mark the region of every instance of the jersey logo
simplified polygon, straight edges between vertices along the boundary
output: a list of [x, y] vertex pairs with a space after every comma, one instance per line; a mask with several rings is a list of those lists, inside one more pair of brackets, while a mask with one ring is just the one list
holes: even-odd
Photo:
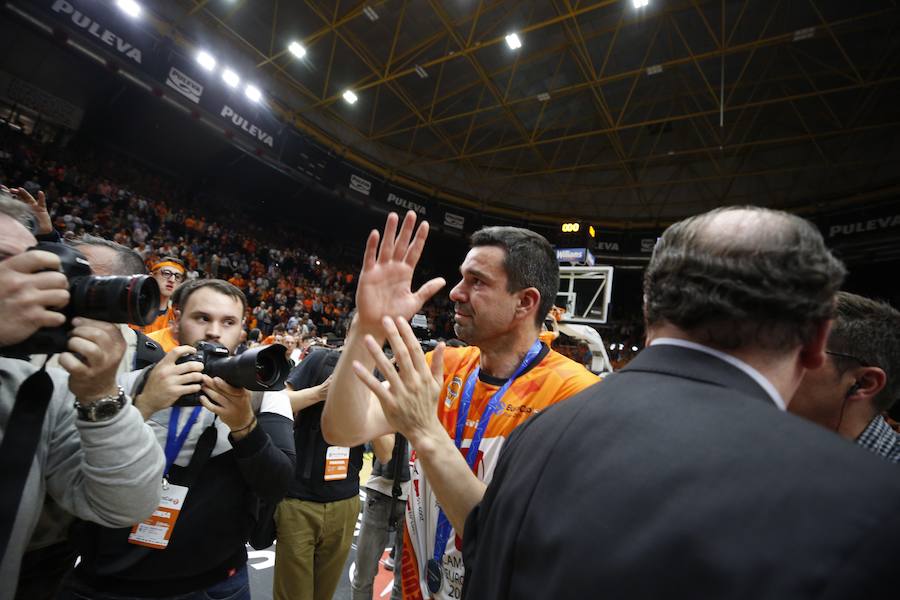
[[462, 387], [462, 379], [459, 377], [454, 377], [451, 381], [447, 388], [445, 400], [445, 409], [449, 410], [456, 399], [458, 397]]

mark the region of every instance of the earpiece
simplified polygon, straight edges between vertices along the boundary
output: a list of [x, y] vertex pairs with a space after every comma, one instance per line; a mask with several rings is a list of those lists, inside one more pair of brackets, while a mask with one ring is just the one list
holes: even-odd
[[849, 397], [858, 392], [861, 387], [861, 385], [859, 382], [855, 382], [848, 390], [845, 397]]

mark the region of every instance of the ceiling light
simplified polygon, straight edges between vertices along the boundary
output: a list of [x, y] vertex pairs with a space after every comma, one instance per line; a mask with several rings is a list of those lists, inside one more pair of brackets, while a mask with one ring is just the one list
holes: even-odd
[[379, 16], [369, 5], [363, 8], [363, 13], [368, 17], [370, 21], [374, 22], [374, 21], [378, 20]]
[[141, 6], [134, 0], [117, 0], [116, 5], [130, 17], [135, 18], [139, 17], [142, 11]]
[[428, 77], [428, 74], [426, 70], [420, 66], [419, 65], [415, 65], [415, 71], [418, 75], [420, 78], [424, 79]]
[[633, 1], [633, 5], [635, 9], [643, 8], [649, 5], [649, 0], [631, 0]]
[[636, 352], [638, 351], [638, 347], [636, 346], [632, 346], [631, 348], [632, 352]]
[[293, 41], [289, 44], [288, 49], [296, 58], [301, 59], [306, 55], [306, 50], [299, 42]]
[[259, 102], [262, 97], [261, 91], [256, 87], [252, 85], [248, 84], [245, 88], [245, 94], [247, 98], [253, 102]]
[[211, 71], [215, 68], [216, 64], [216, 59], [206, 51], [200, 51], [196, 56], [197, 61], [206, 71]]
[[226, 67], [223, 72], [222, 77], [223, 81], [230, 87], [235, 88], [240, 82], [240, 78], [237, 73]]
[[549, 101], [550, 97], [550, 94], [546, 92], [542, 92], [542, 93], [537, 94], [536, 98], [540, 101], [543, 102]]
[[351, 105], [357, 103], [358, 97], [353, 91], [348, 89], [343, 92], [342, 96], [345, 101]]
[[610, 344], [609, 348], [611, 351], [616, 349], [616, 344], [612, 343], [614, 344]]
[[658, 64], [647, 67], [646, 71], [649, 76], [657, 75], [663, 71], [662, 65]]
[[515, 50], [521, 48], [522, 43], [519, 37], [516, 33], [511, 33], [505, 37], [505, 40], [510, 49]]

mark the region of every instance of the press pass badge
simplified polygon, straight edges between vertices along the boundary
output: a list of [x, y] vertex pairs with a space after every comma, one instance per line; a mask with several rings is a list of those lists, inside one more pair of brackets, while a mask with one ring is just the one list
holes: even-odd
[[176, 521], [184, 504], [188, 491], [187, 487], [171, 484], [164, 481], [162, 486], [161, 501], [160, 505], [149, 518], [133, 527], [128, 539], [129, 543], [162, 550], [167, 547]]
[[324, 480], [327, 481], [341, 480], [346, 479], [348, 475], [350, 451], [350, 447], [330, 446], [326, 452], [326, 456], [324, 474]]

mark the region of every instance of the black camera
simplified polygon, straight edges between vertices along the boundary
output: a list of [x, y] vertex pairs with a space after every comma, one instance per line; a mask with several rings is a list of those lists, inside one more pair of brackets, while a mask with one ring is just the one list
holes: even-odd
[[[237, 356], [230, 356], [229, 350], [218, 342], [200, 341], [195, 344], [197, 352], [178, 358], [176, 365], [191, 361], [203, 363], [203, 373], [211, 377], [220, 377], [231, 385], [253, 391], [275, 391], [283, 389], [285, 380], [291, 369], [291, 365], [285, 355], [287, 349], [279, 343], [250, 349]], [[200, 406], [199, 393], [184, 395], [175, 402], [174, 406]]]
[[41, 250], [53, 253], [60, 257], [61, 270], [68, 280], [70, 298], [68, 303], [61, 311], [66, 317], [65, 325], [57, 327], [40, 329], [26, 340], [18, 344], [0, 349], [0, 353], [11, 356], [58, 353], [66, 350], [68, 334], [72, 327], [71, 320], [77, 316], [114, 323], [127, 323], [140, 326], [152, 323], [156, 317], [160, 300], [159, 288], [155, 279], [146, 275], [122, 276], [92, 276], [89, 262], [80, 252], [64, 244], [52, 242], [41, 242], [27, 251]]

